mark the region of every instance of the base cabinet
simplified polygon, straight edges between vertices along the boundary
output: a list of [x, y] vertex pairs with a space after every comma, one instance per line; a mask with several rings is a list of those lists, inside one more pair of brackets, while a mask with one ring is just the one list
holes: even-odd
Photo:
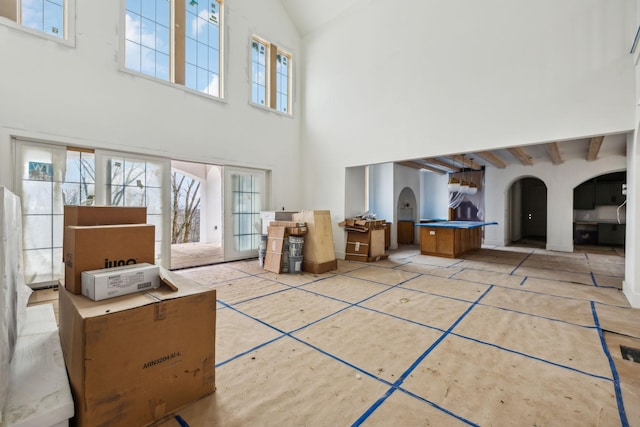
[[414, 244], [415, 226], [415, 221], [399, 221], [398, 223], [397, 236], [397, 240], [398, 244]]
[[467, 229], [463, 228], [448, 228], [420, 226], [420, 250], [422, 255], [431, 255], [444, 257], [455, 258], [464, 253], [470, 250], [481, 248], [482, 230], [480, 227]]

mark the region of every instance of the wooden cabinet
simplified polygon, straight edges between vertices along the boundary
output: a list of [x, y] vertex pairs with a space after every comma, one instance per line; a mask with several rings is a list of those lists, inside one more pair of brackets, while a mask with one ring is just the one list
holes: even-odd
[[482, 230], [480, 227], [472, 228], [452, 228], [436, 227], [420, 226], [420, 250], [421, 254], [455, 258], [464, 253], [471, 250], [480, 248], [482, 241]]
[[625, 200], [625, 196], [622, 193], [622, 182], [597, 182], [595, 185], [595, 205], [619, 205]]
[[620, 245], [624, 245], [625, 241], [625, 234], [626, 228], [625, 224], [605, 223], [598, 223], [598, 243], [601, 244]]
[[591, 210], [595, 208], [595, 183], [591, 181], [580, 185], [574, 189], [574, 209], [578, 209]]
[[414, 244], [415, 225], [415, 221], [399, 221], [397, 231], [397, 240], [398, 244]]

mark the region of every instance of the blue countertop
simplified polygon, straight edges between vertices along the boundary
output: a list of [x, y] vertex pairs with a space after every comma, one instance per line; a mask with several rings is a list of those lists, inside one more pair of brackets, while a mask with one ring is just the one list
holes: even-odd
[[490, 222], [468, 221], [440, 221], [438, 222], [433, 222], [429, 223], [417, 224], [414, 226], [419, 227], [446, 228], [455, 228], [468, 229], [480, 227], [490, 225], [497, 225], [497, 222]]

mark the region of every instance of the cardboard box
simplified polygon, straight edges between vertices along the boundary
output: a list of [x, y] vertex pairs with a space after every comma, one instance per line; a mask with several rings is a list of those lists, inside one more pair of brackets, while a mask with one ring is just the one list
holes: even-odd
[[118, 425], [135, 426], [147, 425], [208, 394], [215, 390], [215, 348], [216, 292], [161, 268], [161, 277], [168, 277], [178, 288], [177, 293], [164, 285], [150, 293], [138, 293], [98, 302], [74, 294], [64, 289], [60, 289], [59, 310], [59, 328], [61, 343], [75, 404], [75, 421], [78, 426]]
[[367, 232], [349, 231], [347, 234], [347, 239], [345, 253], [345, 259], [355, 261], [370, 262], [388, 258], [384, 253], [385, 247], [385, 229], [371, 229]]
[[154, 264], [155, 241], [155, 226], [150, 224], [130, 224], [126, 225], [78, 226], [69, 226], [65, 228], [65, 239], [67, 243], [64, 255], [65, 265], [65, 287], [74, 294], [81, 294], [81, 272], [91, 270], [143, 263]]
[[286, 230], [286, 226], [270, 226], [269, 231], [265, 256], [264, 267], [265, 270], [276, 273], [280, 273], [284, 246], [284, 240], [287, 236]]
[[95, 301], [97, 301], [138, 292], [156, 289], [160, 286], [159, 266], [147, 263], [141, 263], [139, 264], [86, 271], [81, 272], [82, 292], [83, 295]]
[[[64, 226], [63, 231], [68, 226], [116, 225], [119, 224], [143, 224], [147, 222], [147, 207], [141, 207], [100, 206], [88, 206], [64, 205]], [[65, 240], [63, 235], [63, 259], [66, 252]]]
[[345, 259], [350, 260], [366, 262], [368, 258], [369, 254], [369, 233], [351, 232], [347, 232], [347, 238], [345, 252]]

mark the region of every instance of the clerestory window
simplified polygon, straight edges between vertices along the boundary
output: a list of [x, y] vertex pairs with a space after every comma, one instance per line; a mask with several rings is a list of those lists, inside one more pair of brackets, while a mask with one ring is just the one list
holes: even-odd
[[210, 0], [127, 0], [125, 19], [125, 68], [180, 85], [193, 90], [222, 98], [222, 80], [221, 76], [222, 50], [221, 35], [222, 22], [222, 1]]
[[4, 17], [22, 26], [61, 40], [66, 40], [70, 39], [71, 32], [69, 28], [71, 23], [69, 10], [73, 10], [74, 4], [74, 0], [14, 0], [12, 1], [0, 1], [0, 16]]
[[291, 114], [291, 68], [292, 56], [277, 46], [256, 37], [252, 39], [251, 71], [252, 69], [251, 103], [274, 109], [282, 113]]

